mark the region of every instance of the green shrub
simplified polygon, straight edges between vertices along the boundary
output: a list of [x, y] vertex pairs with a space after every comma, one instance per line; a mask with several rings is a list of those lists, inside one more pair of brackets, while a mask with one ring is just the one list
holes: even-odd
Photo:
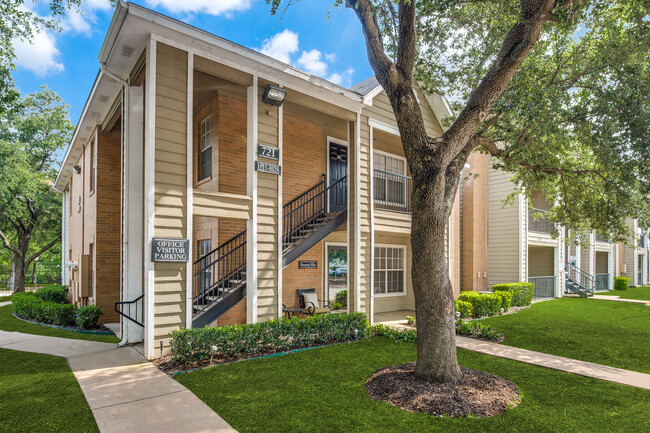
[[512, 293], [503, 291], [497, 291], [493, 293], [501, 298], [501, 308], [504, 312], [508, 311], [511, 305], [512, 297], [513, 297]]
[[348, 294], [347, 290], [345, 290], [338, 292], [335, 296], [335, 303], [339, 303], [342, 307], [347, 307], [347, 299]]
[[283, 318], [253, 324], [185, 329], [170, 332], [171, 355], [175, 362], [183, 363], [210, 358], [210, 346], [216, 346], [218, 355], [230, 356], [249, 355], [278, 352], [332, 342], [349, 341], [366, 337], [369, 331], [369, 326], [364, 313], [342, 313], [336, 314], [312, 316], [305, 319], [294, 318], [290, 319]]
[[39, 298], [44, 301], [59, 303], [61, 304], [68, 303], [68, 291], [66, 286], [45, 286], [35, 291], [34, 294]]
[[614, 289], [617, 290], [626, 290], [629, 288], [630, 278], [626, 277], [615, 277], [614, 282]]
[[334, 302], [330, 304], [330, 308], [333, 310], [338, 310], [343, 308], [343, 305], [341, 303], [334, 301], [336, 302]]
[[517, 307], [530, 305], [534, 296], [534, 284], [525, 282], [518, 282], [514, 283], [496, 284], [491, 287], [494, 292], [508, 292], [512, 294], [511, 305]]
[[415, 317], [408, 315], [407, 314], [406, 319], [407, 323], [412, 326], [413, 325], [415, 324]]
[[493, 294], [483, 294], [472, 291], [461, 291], [459, 298], [459, 300], [471, 303], [472, 307], [472, 315], [476, 317], [492, 316], [498, 314], [502, 304], [502, 300], [500, 295], [492, 293]]
[[[457, 320], [455, 326], [456, 335], [466, 336], [476, 338], [492, 341], [497, 341], [502, 339], [502, 335], [488, 326], [477, 322], [466, 322], [462, 320]], [[382, 324], [376, 324], [371, 327], [372, 335], [388, 338], [394, 341], [407, 342], [416, 342], [417, 338], [417, 331], [413, 329], [403, 330], [398, 330], [392, 327]]]
[[99, 319], [102, 314], [102, 310], [101, 306], [91, 305], [80, 307], [76, 312], [75, 322], [77, 326], [83, 329], [90, 329], [97, 328]]
[[36, 293], [26, 292], [15, 294], [12, 298], [12, 302], [14, 309], [16, 315], [25, 319], [32, 320], [43, 323], [64, 326], [75, 326], [76, 308], [73, 304], [65, 304], [42, 300]]
[[[13, 305], [14, 312], [17, 316], [25, 319], [47, 324], [51, 324], [61, 326], [78, 326], [84, 328], [88, 328], [97, 327], [98, 320], [102, 313], [101, 307], [95, 306], [89, 306], [78, 308], [74, 304], [54, 302], [42, 299], [38, 292], [24, 292], [13, 295], [11, 301]], [[44, 296], [48, 299], [52, 299], [54, 291], [46, 291]]]
[[455, 302], [455, 310], [456, 312], [460, 312], [460, 317], [463, 318], [470, 318], [473, 312], [473, 306], [471, 302], [466, 301], [458, 299], [456, 299]]

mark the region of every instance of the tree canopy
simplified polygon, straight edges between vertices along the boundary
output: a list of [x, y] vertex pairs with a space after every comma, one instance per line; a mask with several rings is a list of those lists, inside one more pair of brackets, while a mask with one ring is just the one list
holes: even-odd
[[0, 239], [4, 248], [12, 252], [14, 263], [24, 274], [32, 261], [57, 243], [60, 236], [61, 197], [51, 189], [57, 170], [57, 151], [61, 150], [71, 137], [74, 129], [68, 118], [68, 107], [56, 93], [43, 86], [40, 92], [31, 94], [20, 100], [17, 109], [10, 112], [0, 123], [0, 216]]

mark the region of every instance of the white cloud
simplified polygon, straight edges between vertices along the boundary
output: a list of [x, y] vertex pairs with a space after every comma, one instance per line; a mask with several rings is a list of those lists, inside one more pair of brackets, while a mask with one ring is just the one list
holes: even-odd
[[93, 26], [98, 20], [96, 12], [100, 11], [104, 12], [113, 10], [108, 0], [86, 0], [80, 9], [71, 8], [68, 12], [65, 20], [62, 24], [63, 32], [84, 33], [89, 34], [93, 31]]
[[337, 57], [338, 56], [334, 53], [326, 53], [325, 56], [326, 60], [331, 63], [335, 61], [336, 61]]
[[301, 57], [297, 60], [297, 64], [308, 72], [312, 73], [312, 74], [321, 76], [327, 73], [327, 64], [322, 60], [322, 56], [321, 52], [315, 49], [311, 49], [313, 50], [307, 52], [303, 50]]
[[299, 43], [298, 34], [286, 29], [282, 32], [274, 35], [263, 42], [260, 52], [271, 57], [286, 63], [291, 63], [291, 54], [297, 52]]
[[32, 71], [38, 76], [44, 76], [50, 73], [56, 73], [64, 70], [64, 65], [57, 60], [61, 53], [56, 46], [55, 40], [51, 33], [42, 31], [35, 34], [32, 41], [26, 41], [14, 40], [13, 43], [16, 55], [16, 64], [17, 68], [23, 68]]
[[340, 85], [348, 88], [351, 84], [352, 76], [354, 73], [354, 68], [348, 68], [347, 70], [341, 73], [334, 73], [330, 75], [327, 79], [335, 84]]
[[146, 0], [147, 4], [154, 7], [162, 7], [173, 13], [205, 13], [213, 15], [221, 15], [233, 12], [246, 10], [250, 8], [251, 4], [251, 0]]
[[62, 25], [64, 31], [69, 31], [77, 33], [90, 33], [91, 29], [91, 25], [86, 18], [81, 12], [77, 11], [71, 10], [68, 14], [65, 21]]

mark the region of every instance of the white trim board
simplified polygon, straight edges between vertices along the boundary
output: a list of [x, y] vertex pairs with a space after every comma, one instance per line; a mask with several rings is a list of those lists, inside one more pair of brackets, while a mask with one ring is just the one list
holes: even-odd
[[193, 94], [194, 58], [193, 53], [187, 51], [187, 111], [186, 116], [187, 121], [186, 130], [187, 134], [186, 175], [187, 175], [186, 196], [186, 225], [187, 229], [186, 236], [190, 241], [190, 246], [188, 253], [188, 261], [186, 265], [186, 328], [192, 328], [193, 308], [192, 309], [193, 288], [193, 271], [192, 267], [193, 261], [192, 253], [193, 235], [193, 158], [194, 154], [193, 147], [193, 128], [194, 124], [193, 120]]

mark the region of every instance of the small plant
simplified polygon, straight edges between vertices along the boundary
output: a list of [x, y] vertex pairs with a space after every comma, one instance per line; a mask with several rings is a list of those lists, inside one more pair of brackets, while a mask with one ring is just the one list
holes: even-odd
[[343, 308], [343, 306], [340, 302], [334, 301], [329, 303], [331, 304], [330, 305], [332, 310], [338, 310]]
[[615, 277], [614, 282], [614, 289], [617, 290], [626, 290], [629, 288], [630, 278], [628, 277]]
[[344, 290], [339, 292], [335, 295], [335, 303], [337, 303], [341, 305], [341, 309], [347, 307], [348, 294], [347, 290]]
[[408, 315], [407, 317], [406, 315], [406, 320], [408, 325], [413, 326], [415, 323], [415, 318], [412, 316]]

